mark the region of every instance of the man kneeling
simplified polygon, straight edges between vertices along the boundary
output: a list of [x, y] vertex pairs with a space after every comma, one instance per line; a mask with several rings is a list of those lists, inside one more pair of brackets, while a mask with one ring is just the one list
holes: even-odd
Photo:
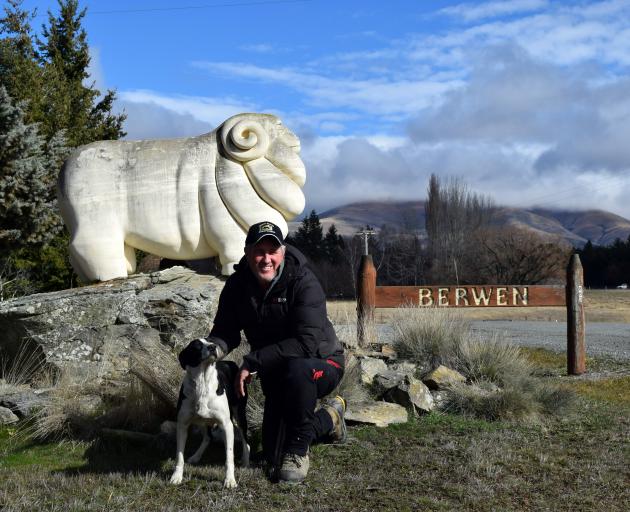
[[301, 482], [307, 476], [309, 465], [309, 447], [313, 441], [328, 436], [335, 442], [345, 442], [346, 428], [344, 419], [345, 401], [338, 396], [325, 401], [319, 410], [315, 411], [317, 399], [325, 397], [337, 387], [344, 373], [344, 358], [343, 349], [327, 316], [325, 296], [320, 284], [310, 268], [304, 255], [294, 247], [285, 244], [280, 228], [271, 222], [261, 222], [250, 227], [246, 239], [245, 254], [226, 283], [220, 297], [217, 313], [208, 340], [218, 345], [227, 353], [239, 345], [241, 329], [245, 334], [252, 350], [245, 356], [235, 383], [237, 394], [243, 397], [254, 374], [258, 374], [265, 398], [262, 432], [264, 457], [280, 481]]

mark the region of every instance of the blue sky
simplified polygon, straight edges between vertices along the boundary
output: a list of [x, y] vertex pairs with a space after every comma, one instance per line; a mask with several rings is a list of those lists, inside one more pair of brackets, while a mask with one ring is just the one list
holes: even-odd
[[[352, 201], [372, 199], [424, 199], [430, 173], [463, 178], [473, 190], [492, 195], [498, 204], [579, 209], [600, 208], [630, 218], [630, 0], [556, 2], [541, 0], [517, 0], [478, 2], [419, 1], [250, 0], [191, 0], [180, 2], [161, 0], [82, 0], [88, 11], [84, 22], [93, 58], [91, 73], [99, 88], [116, 88], [119, 108], [128, 114], [128, 139], [191, 136], [211, 130], [232, 114], [245, 111], [277, 113], [302, 140], [302, 155], [307, 167], [306, 206], [320, 211]], [[56, 2], [24, 1], [24, 8], [38, 7], [41, 15]]]

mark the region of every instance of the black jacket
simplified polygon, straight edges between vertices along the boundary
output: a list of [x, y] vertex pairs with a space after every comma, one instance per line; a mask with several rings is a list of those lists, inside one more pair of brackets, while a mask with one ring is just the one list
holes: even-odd
[[220, 296], [218, 309], [209, 338], [228, 352], [240, 344], [240, 331], [243, 330], [252, 350], [244, 359], [243, 365], [251, 371], [267, 372], [279, 368], [287, 358], [313, 358], [330, 359], [343, 366], [343, 349], [327, 316], [325, 295], [319, 282], [307, 263], [305, 256], [294, 247], [287, 245], [283, 270], [280, 277], [268, 291], [262, 290], [244, 258], [237, 264], [235, 273], [228, 278]]

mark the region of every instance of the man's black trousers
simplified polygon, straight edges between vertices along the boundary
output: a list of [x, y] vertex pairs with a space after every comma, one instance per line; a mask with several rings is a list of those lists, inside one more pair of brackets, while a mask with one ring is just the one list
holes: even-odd
[[324, 410], [315, 411], [317, 399], [325, 397], [333, 391], [339, 383], [343, 374], [343, 368], [334, 361], [314, 358], [288, 359], [283, 368], [275, 368], [273, 372], [260, 372], [261, 384], [265, 399], [262, 433], [263, 439], [263, 449], [266, 460], [273, 466], [279, 464], [282, 453], [292, 453], [304, 456], [312, 442], [329, 434], [333, 428], [332, 417]]

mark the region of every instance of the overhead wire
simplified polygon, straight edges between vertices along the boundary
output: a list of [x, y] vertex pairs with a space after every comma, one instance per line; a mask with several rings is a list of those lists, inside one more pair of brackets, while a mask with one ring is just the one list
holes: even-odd
[[[94, 10], [87, 9], [86, 15], [101, 14], [129, 14], [155, 12], [181, 11], [228, 7], [246, 7], [262, 5], [287, 4], [308, 3], [316, 0], [260, 0], [258, 1], [250, 1], [228, 2], [195, 5], [168, 7], [153, 7], [130, 9]], [[39, 14], [34, 17], [48, 16], [48, 14]]]

